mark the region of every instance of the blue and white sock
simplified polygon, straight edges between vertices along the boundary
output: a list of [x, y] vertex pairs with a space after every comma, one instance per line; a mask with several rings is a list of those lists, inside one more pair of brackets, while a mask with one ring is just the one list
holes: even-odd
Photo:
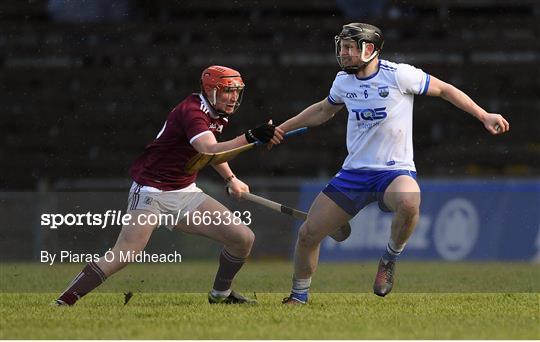
[[405, 246], [404, 244], [398, 247], [391, 239], [387, 245], [386, 250], [382, 257], [385, 264], [391, 261], [394, 262], [398, 259], [399, 256], [402, 252]]
[[293, 298], [294, 298], [299, 301], [304, 303], [307, 302], [309, 295], [309, 290], [311, 282], [311, 278], [303, 279], [297, 279], [293, 277], [293, 284], [291, 293]]

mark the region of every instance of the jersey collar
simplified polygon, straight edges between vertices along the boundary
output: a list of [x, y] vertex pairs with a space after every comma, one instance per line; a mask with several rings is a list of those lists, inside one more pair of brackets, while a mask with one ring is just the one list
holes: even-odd
[[355, 76], [357, 80], [365, 81], [373, 78], [378, 75], [380, 68], [381, 61], [380, 58], [377, 64], [377, 70], [372, 74], [364, 78], [361, 78], [356, 75]]
[[199, 93], [195, 94], [200, 98], [201, 104], [208, 110], [203, 110], [209, 117], [213, 119], [217, 119], [220, 117], [215, 111], [211, 105], [210, 105], [206, 99], [201, 93]]

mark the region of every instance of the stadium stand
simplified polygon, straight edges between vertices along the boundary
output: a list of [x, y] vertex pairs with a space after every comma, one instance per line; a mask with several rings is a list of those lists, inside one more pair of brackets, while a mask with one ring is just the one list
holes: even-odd
[[[278, 123], [325, 96], [338, 69], [334, 56], [333, 37], [345, 21], [333, 1], [316, 0], [228, 1], [132, 1], [138, 16], [127, 22], [98, 22], [73, 23], [53, 22], [44, 0], [2, 2], [0, 6], [0, 75], [2, 91], [0, 127], [2, 146], [0, 160], [3, 167], [0, 187], [10, 189], [33, 189], [40, 180], [52, 181], [69, 178], [125, 178], [132, 161], [160, 129], [169, 110], [197, 87], [200, 71], [209, 64], [223, 64], [241, 70], [247, 85], [244, 103], [225, 137], [231, 137], [271, 116]], [[532, 176], [540, 174], [540, 100], [540, 70], [538, 66], [540, 51], [539, 2], [529, 0], [501, 1], [435, 1], [413, 0], [406, 9], [400, 1], [389, 1], [389, 15], [374, 22], [385, 31], [386, 43], [383, 58], [411, 63], [462, 88], [487, 109], [506, 114], [513, 128], [509, 135], [494, 138], [483, 132], [479, 123], [447, 104], [430, 98], [417, 98], [415, 112], [415, 146], [417, 167], [423, 176]], [[331, 175], [338, 169], [345, 155], [345, 116], [339, 116], [300, 139], [295, 139], [269, 153], [255, 152], [232, 163], [239, 174], [312, 177]], [[259, 166], [254, 169], [251, 165], [254, 158]]]

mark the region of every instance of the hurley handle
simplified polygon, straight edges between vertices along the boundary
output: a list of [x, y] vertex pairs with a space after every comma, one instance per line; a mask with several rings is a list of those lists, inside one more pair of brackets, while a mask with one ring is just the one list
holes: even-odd
[[[306, 133], [308, 129], [307, 127], [302, 127], [297, 129], [289, 131], [290, 132], [285, 133], [284, 137], [288, 137], [292, 136], [299, 135]], [[258, 141], [257, 141], [253, 143], [257, 145], [263, 144], [262, 142]]]

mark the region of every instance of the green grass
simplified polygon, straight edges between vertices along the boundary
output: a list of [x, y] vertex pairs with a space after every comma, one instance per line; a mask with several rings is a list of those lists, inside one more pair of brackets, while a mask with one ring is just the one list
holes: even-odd
[[96, 294], [84, 299], [79, 305], [69, 308], [48, 307], [52, 294], [4, 294], [0, 297], [2, 302], [0, 338], [5, 339], [265, 339], [461, 339], [540, 339], [539, 327], [538, 294], [395, 294], [383, 299], [367, 294], [315, 294], [311, 305], [304, 307], [283, 306], [278, 303], [282, 296], [275, 294], [258, 294], [260, 304], [256, 306], [211, 306], [205, 302], [205, 294], [159, 294], [137, 294], [128, 305], [124, 307], [120, 296], [112, 294]]
[[[468, 263], [400, 261], [397, 266], [394, 292], [415, 293], [540, 293], [540, 266], [528, 263]], [[134, 292], [199, 293], [206, 291], [212, 283], [217, 266], [217, 261], [186, 261], [178, 264], [134, 264], [115, 275], [99, 288], [99, 292], [125, 292], [129, 290]], [[0, 263], [0, 293], [29, 292], [46, 292], [55, 293], [63, 289], [82, 268], [82, 264], [55, 264], [51, 266], [38, 263]], [[321, 263], [313, 279], [312, 290], [318, 292], [370, 293], [378, 262], [372, 262], [338, 263]], [[246, 291], [286, 293], [290, 287], [291, 281], [292, 263], [283, 261], [248, 261], [235, 280], [235, 288]]]
[[[185, 262], [181, 264], [132, 265], [110, 279], [95, 293], [90, 294], [73, 307], [50, 307], [50, 303], [80, 269], [81, 265], [48, 266], [18, 263], [0, 264], [0, 338], [5, 339], [327, 339], [540, 339], [540, 302], [538, 265], [523, 263], [480, 263], [470, 264], [403, 262], [398, 264], [396, 290], [384, 299], [370, 293], [376, 263], [322, 264], [314, 279], [311, 305], [301, 307], [282, 306], [280, 302], [290, 287], [291, 264], [287, 262], [250, 262], [235, 281], [235, 287], [249, 296], [255, 290], [260, 304], [254, 306], [212, 306], [207, 304], [205, 292], [209, 289], [217, 265], [213, 262]], [[124, 307], [122, 293], [128, 290], [136, 292], [130, 303]]]

